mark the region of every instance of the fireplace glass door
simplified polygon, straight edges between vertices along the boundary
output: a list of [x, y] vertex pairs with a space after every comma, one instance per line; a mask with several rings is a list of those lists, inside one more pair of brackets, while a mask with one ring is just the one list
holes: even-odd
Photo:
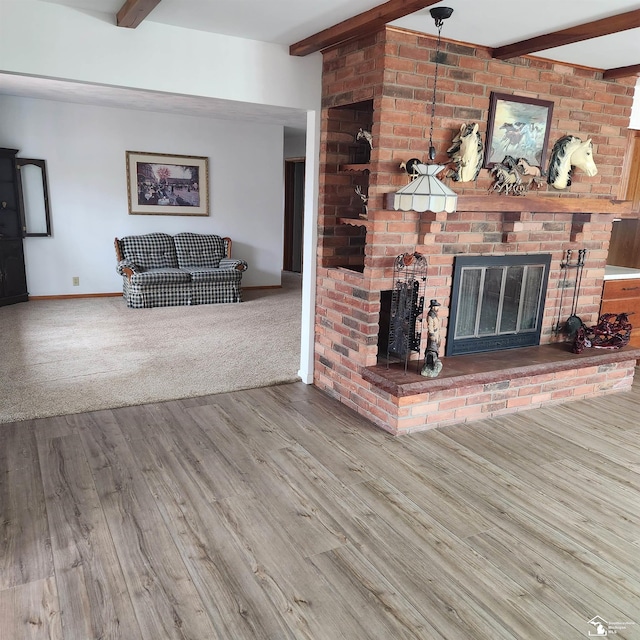
[[446, 355], [506, 349], [539, 344], [546, 289], [551, 256], [547, 254], [520, 256], [464, 256], [456, 258]]

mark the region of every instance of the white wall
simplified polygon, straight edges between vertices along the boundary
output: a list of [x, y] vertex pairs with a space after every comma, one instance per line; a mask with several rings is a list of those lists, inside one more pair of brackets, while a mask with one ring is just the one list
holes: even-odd
[[[0, 146], [19, 149], [19, 156], [46, 159], [52, 215], [53, 238], [25, 238], [25, 255], [29, 291], [32, 296], [116, 292], [121, 290], [121, 280], [115, 271], [114, 237], [156, 231], [171, 233], [187, 231], [228, 235], [233, 239], [233, 256], [247, 260], [250, 266], [243, 279], [243, 285], [280, 285], [283, 245], [283, 126], [226, 121], [4, 96], [0, 96]], [[204, 156], [209, 157], [210, 217], [128, 215], [125, 150]], [[73, 276], [80, 276], [80, 287], [71, 286]]]
[[284, 158], [304, 158], [306, 154], [306, 132], [294, 129], [286, 128], [285, 126], [284, 145]]
[[15, 73], [200, 96], [303, 109], [319, 109], [321, 88], [321, 57], [319, 53], [304, 57], [290, 56], [286, 46], [203, 32], [145, 21], [136, 29], [117, 28], [113, 16], [89, 12], [36, 0], [0, 0], [0, 70]]

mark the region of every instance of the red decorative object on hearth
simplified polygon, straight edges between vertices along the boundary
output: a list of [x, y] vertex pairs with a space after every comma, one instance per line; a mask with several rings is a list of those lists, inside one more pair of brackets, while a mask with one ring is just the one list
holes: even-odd
[[578, 331], [572, 347], [572, 352], [579, 354], [587, 347], [606, 349], [619, 349], [629, 344], [632, 329], [632, 325], [629, 321], [627, 312], [618, 314], [608, 313], [600, 316], [597, 325], [588, 328], [583, 325]]

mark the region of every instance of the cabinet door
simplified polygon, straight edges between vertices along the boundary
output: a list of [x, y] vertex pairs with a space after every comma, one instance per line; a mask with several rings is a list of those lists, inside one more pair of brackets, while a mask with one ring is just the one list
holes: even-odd
[[21, 240], [2, 240], [0, 243], [0, 305], [24, 301], [28, 300], [26, 277], [24, 262], [23, 248]]
[[15, 162], [15, 158], [16, 150], [0, 149], [0, 238], [22, 238], [23, 235], [17, 188], [17, 174]]

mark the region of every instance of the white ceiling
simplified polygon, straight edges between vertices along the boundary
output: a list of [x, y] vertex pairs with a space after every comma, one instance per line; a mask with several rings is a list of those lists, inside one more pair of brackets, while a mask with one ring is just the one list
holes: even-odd
[[[383, 0], [162, 0], [146, 20], [187, 28], [288, 45], [292, 44], [380, 4]], [[633, 0], [537, 0], [528, 3], [511, 0], [443, 0], [442, 4], [453, 8], [454, 12], [443, 28], [443, 36], [463, 42], [495, 47], [640, 8], [640, 3]], [[640, 63], [640, 28], [582, 43], [540, 52], [535, 55], [597, 68], [610, 68]], [[125, 0], [45, 0], [54, 3], [88, 11], [107, 13], [114, 16]], [[436, 30], [428, 8], [392, 23], [409, 29], [434, 34]]]
[[[357, 14], [381, 4], [383, 0], [162, 0], [138, 29], [144, 29], [146, 21], [287, 45], [294, 43]], [[442, 32], [444, 38], [491, 47], [499, 46], [640, 8], [640, 3], [629, 0], [538, 0], [529, 3], [504, 0], [445, 0], [441, 3], [454, 9], [452, 17], [445, 22]], [[90, 104], [101, 104], [192, 115], [204, 115], [279, 123], [295, 127], [304, 127], [304, 115], [291, 109], [270, 109], [253, 105], [108, 87], [92, 86], [83, 91], [83, 100]], [[540, 57], [602, 69], [640, 64], [640, 28], [536, 53]], [[18, 76], [0, 75], [0, 93], [53, 99], [78, 101], [77, 84]], [[125, 0], [44, 0], [86, 12], [109, 15], [112, 21]], [[429, 11], [425, 9], [391, 24], [429, 34], [437, 33]]]

